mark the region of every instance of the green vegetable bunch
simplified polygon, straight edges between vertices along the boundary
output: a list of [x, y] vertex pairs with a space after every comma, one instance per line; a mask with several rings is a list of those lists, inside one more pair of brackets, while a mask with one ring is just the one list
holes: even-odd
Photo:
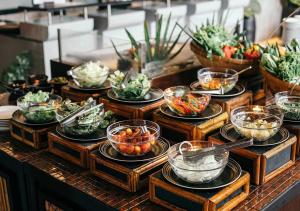
[[280, 49], [278, 45], [270, 45], [265, 48], [264, 53], [262, 56], [261, 61], [261, 65], [267, 70], [278, 77], [279, 78], [290, 83], [295, 83], [300, 86], [300, 46], [298, 41], [294, 39], [293, 39], [290, 44], [286, 46], [286, 50], [285, 54], [280, 53]]
[[[170, 27], [171, 13], [168, 17], [164, 31], [163, 32], [162, 27], [163, 15], [156, 21], [156, 34], [154, 39], [151, 39], [149, 31], [149, 27], [146, 21], [144, 23], [144, 33], [146, 49], [146, 61], [147, 63], [155, 61], [166, 61], [171, 60], [177, 56], [182, 50], [188, 41], [188, 39], [176, 52], [172, 53], [176, 46], [182, 34], [183, 30], [181, 30], [173, 42], [172, 39], [176, 26], [175, 24], [171, 31], [169, 29]], [[133, 48], [134, 57], [137, 61], [141, 62], [140, 54], [138, 50], [140, 44], [134, 37], [126, 28], [125, 30]], [[119, 57], [123, 59], [122, 55], [117, 49], [113, 42], [112, 42], [116, 52]]]
[[111, 83], [112, 88], [114, 92], [119, 98], [127, 100], [128, 99], [134, 100], [143, 98], [147, 93], [151, 87], [151, 82], [145, 74], [137, 74], [133, 77], [129, 77], [128, 81], [124, 81], [125, 75], [125, 74], [119, 71], [115, 71], [114, 73], [110, 75], [109, 79], [108, 79]]
[[29, 92], [24, 96], [23, 101], [25, 103], [40, 103], [47, 102], [49, 98], [49, 92], [44, 92], [40, 90], [36, 93]]

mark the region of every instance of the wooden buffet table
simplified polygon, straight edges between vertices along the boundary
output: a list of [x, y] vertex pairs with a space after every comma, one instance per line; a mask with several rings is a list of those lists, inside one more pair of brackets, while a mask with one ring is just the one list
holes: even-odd
[[[74, 210], [113, 210], [165, 210], [165, 208], [156, 205], [149, 201], [149, 196], [146, 188], [136, 193], [130, 193], [120, 189], [115, 186], [94, 177], [86, 170], [80, 168], [51, 154], [46, 150], [34, 150], [23, 144], [15, 141], [7, 134], [0, 134], [0, 187], [6, 194], [0, 196], [0, 210]], [[267, 183], [260, 186], [251, 186], [250, 194], [246, 200], [237, 206], [236, 210], [275, 210], [297, 210], [300, 206], [300, 160], [296, 160], [296, 164]]]

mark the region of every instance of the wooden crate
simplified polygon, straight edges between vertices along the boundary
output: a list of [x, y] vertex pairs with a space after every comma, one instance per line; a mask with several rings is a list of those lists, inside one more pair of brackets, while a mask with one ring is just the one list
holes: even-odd
[[55, 132], [48, 132], [49, 151], [52, 153], [62, 158], [83, 168], [89, 168], [89, 156], [90, 152], [96, 149], [100, 146], [101, 141], [97, 142], [85, 142], [87, 143], [79, 142], [74, 142], [66, 139], [62, 137]]
[[216, 117], [212, 118], [208, 120], [198, 121], [185, 121], [168, 117], [162, 113], [161, 113], [159, 109], [153, 112], [153, 121], [160, 125], [162, 132], [163, 136], [172, 141], [177, 142], [187, 140], [204, 140], [208, 135], [213, 133], [227, 123], [229, 117], [227, 113], [225, 112]]
[[[251, 182], [256, 185], [260, 185], [265, 183], [279, 174], [291, 166], [295, 164], [296, 150], [296, 137], [292, 134], [289, 139], [285, 142], [278, 145], [265, 147], [251, 147], [240, 149], [236, 149], [232, 150], [231, 156], [240, 164], [242, 168], [250, 173], [251, 177]], [[219, 133], [213, 135], [209, 137], [209, 140], [215, 142], [220, 143], [224, 143], [228, 142]]]
[[95, 91], [83, 92], [73, 89], [66, 85], [67, 86], [63, 86], [61, 90], [61, 95], [63, 99], [67, 99], [67, 98], [71, 100], [71, 101], [80, 102], [86, 100], [91, 97], [96, 100], [98, 100], [101, 96], [106, 95], [106, 90], [100, 91]]
[[123, 189], [130, 192], [135, 192], [148, 185], [149, 179], [148, 181], [148, 176], [159, 169], [161, 169], [163, 165], [167, 160], [167, 156], [166, 155], [150, 161], [146, 162], [127, 163], [123, 162], [119, 162], [111, 160], [105, 157], [97, 150], [90, 154], [90, 169], [93, 174], [98, 177]]
[[56, 124], [48, 125], [47, 126], [31, 127], [24, 125], [14, 121], [15, 120], [11, 120], [10, 123], [10, 133], [12, 137], [19, 141], [36, 149], [40, 149], [45, 148], [48, 146], [48, 138], [47, 133], [52, 130], [56, 127]]
[[300, 124], [292, 123], [285, 123], [283, 124], [286, 129], [288, 129], [288, 131], [296, 135], [297, 140], [296, 149], [296, 155], [299, 156], [300, 156]]
[[212, 100], [210, 101], [217, 103], [222, 106], [224, 112], [225, 110], [230, 116], [230, 112], [235, 108], [243, 106], [251, 105], [253, 101], [253, 95], [251, 91], [247, 91], [242, 94], [241, 95], [229, 98], [212, 98]]
[[160, 107], [164, 102], [164, 100], [162, 99], [154, 102], [141, 104], [129, 104], [117, 102], [109, 99], [105, 96], [104, 96], [100, 98], [99, 102], [104, 104], [105, 108], [112, 111], [116, 114], [122, 117], [129, 119], [152, 119], [152, 114], [154, 110]]
[[230, 185], [224, 188], [214, 190], [204, 191], [196, 190], [192, 190], [181, 188], [170, 183], [165, 179], [160, 170], [150, 176], [149, 189], [150, 196], [150, 200], [155, 203], [167, 208], [171, 210], [181, 210], [218, 211], [226, 211], [231, 210], [235, 207], [241, 202], [246, 199], [249, 194], [250, 180], [250, 175], [246, 172], [242, 172], [241, 177], [237, 181]]

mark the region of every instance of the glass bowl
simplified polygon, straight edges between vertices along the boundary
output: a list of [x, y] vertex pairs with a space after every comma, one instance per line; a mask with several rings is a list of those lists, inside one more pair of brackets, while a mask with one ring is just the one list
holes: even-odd
[[[187, 182], [192, 183], [207, 183], [212, 181], [218, 177], [224, 170], [228, 162], [229, 155], [229, 151], [224, 151], [220, 153], [213, 154], [200, 158], [194, 165], [190, 165], [184, 162], [183, 157], [180, 151], [180, 147], [181, 143], [179, 143], [172, 146], [167, 152], [168, 156], [168, 160], [174, 172], [178, 177]], [[194, 149], [203, 149], [215, 146], [216, 144], [212, 142], [208, 141], [190, 141]], [[187, 146], [186, 148], [181, 147], [181, 151], [190, 150]]]
[[290, 95], [288, 91], [283, 91], [285, 92], [280, 92], [275, 94], [275, 102], [277, 106], [283, 110], [285, 118], [293, 120], [300, 120], [300, 96]]
[[60, 102], [61, 104], [62, 99], [60, 96], [51, 94], [49, 96], [49, 100], [46, 102], [34, 102], [24, 101], [25, 96], [18, 98], [17, 102], [17, 106], [21, 108], [20, 109], [22, 113], [28, 122], [30, 122], [38, 124], [48, 123], [54, 121], [55, 121], [55, 111], [58, 106], [59, 108]]
[[204, 94], [197, 94], [191, 93], [189, 88], [185, 86], [174, 86], [176, 87], [171, 87], [166, 89], [164, 92], [164, 98], [170, 110], [180, 116], [195, 116], [199, 114], [205, 110], [209, 103], [211, 99], [210, 95]]
[[154, 122], [146, 120], [124, 120], [126, 121], [121, 121], [110, 125], [107, 129], [107, 137], [109, 141], [113, 148], [123, 155], [128, 156], [140, 156], [144, 155], [150, 151], [151, 151], [153, 145], [157, 144], [157, 141], [160, 135], [160, 129], [159, 125]]
[[231, 111], [231, 121], [234, 126], [235, 130], [242, 136], [248, 138], [253, 138], [257, 141], [264, 141], [270, 138], [276, 134], [280, 128], [282, 124], [283, 120], [283, 114], [281, 110], [277, 107], [269, 107], [254, 105], [250, 106], [245, 106], [237, 108]]
[[235, 86], [238, 81], [238, 75], [232, 76], [238, 72], [236, 70], [218, 67], [209, 67], [207, 68], [203, 68], [199, 70], [197, 74], [200, 86], [205, 90], [218, 90], [222, 88], [224, 90], [224, 94], [225, 94], [232, 90]]
[[[91, 134], [96, 131], [103, 120], [104, 116], [104, 110], [102, 106], [101, 108], [99, 104], [88, 111], [88, 112], [83, 114], [80, 116], [76, 117], [76, 120], [72, 122], [65, 124], [61, 125], [63, 133], [75, 136], [87, 136]], [[56, 114], [56, 118], [59, 122], [60, 121], [67, 116], [62, 114], [59, 109], [57, 109]]]
[[117, 98], [125, 100], [138, 100], [145, 99], [147, 94], [149, 91], [151, 87], [151, 82], [145, 74], [137, 73], [133, 71], [128, 71], [130, 72], [125, 73], [118, 71], [116, 71], [112, 74], [111, 74], [109, 78], [112, 89]]
[[88, 88], [100, 88], [107, 79], [109, 74], [109, 68], [104, 66], [98, 62], [89, 62], [85, 64], [84, 64], [69, 71], [68, 72], [69, 75], [71, 75], [74, 81], [79, 87]]

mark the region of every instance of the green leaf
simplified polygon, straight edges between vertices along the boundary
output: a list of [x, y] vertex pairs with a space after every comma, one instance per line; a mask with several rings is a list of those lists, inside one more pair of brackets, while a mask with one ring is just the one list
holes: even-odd
[[138, 45], [137, 42], [132, 35], [126, 28], [125, 30], [126, 32], [128, 37], [129, 37], [130, 40], [132, 45], [133, 45], [134, 48], [138, 49]]
[[170, 48], [168, 50], [167, 55], [171, 55], [170, 54], [178, 42], [180, 38], [182, 33], [186, 26], [182, 29], [181, 30], [177, 37]]
[[167, 59], [170, 60], [171, 60], [175, 58], [183, 49], [186, 45], [188, 43], [189, 39], [187, 39], [183, 45], [182, 45], [180, 49], [169, 58]]
[[170, 13], [167, 21], [165, 30], [163, 38], [162, 46], [162, 50], [164, 50], [167, 39], [167, 35], [169, 30], [169, 28], [171, 17], [171, 13]]
[[146, 52], [147, 62], [152, 61], [151, 45], [150, 40], [149, 29], [148, 25], [146, 21], [144, 21], [144, 32], [145, 38], [146, 48]]
[[111, 40], [110, 40], [116, 53], [119, 57], [121, 60], [125, 60], [124, 59], [120, 53], [117, 49], [113, 41]]
[[156, 31], [155, 44], [154, 59], [156, 60], [158, 59], [160, 44], [161, 29], [162, 25], [162, 16], [161, 16], [158, 21], [156, 25]]

